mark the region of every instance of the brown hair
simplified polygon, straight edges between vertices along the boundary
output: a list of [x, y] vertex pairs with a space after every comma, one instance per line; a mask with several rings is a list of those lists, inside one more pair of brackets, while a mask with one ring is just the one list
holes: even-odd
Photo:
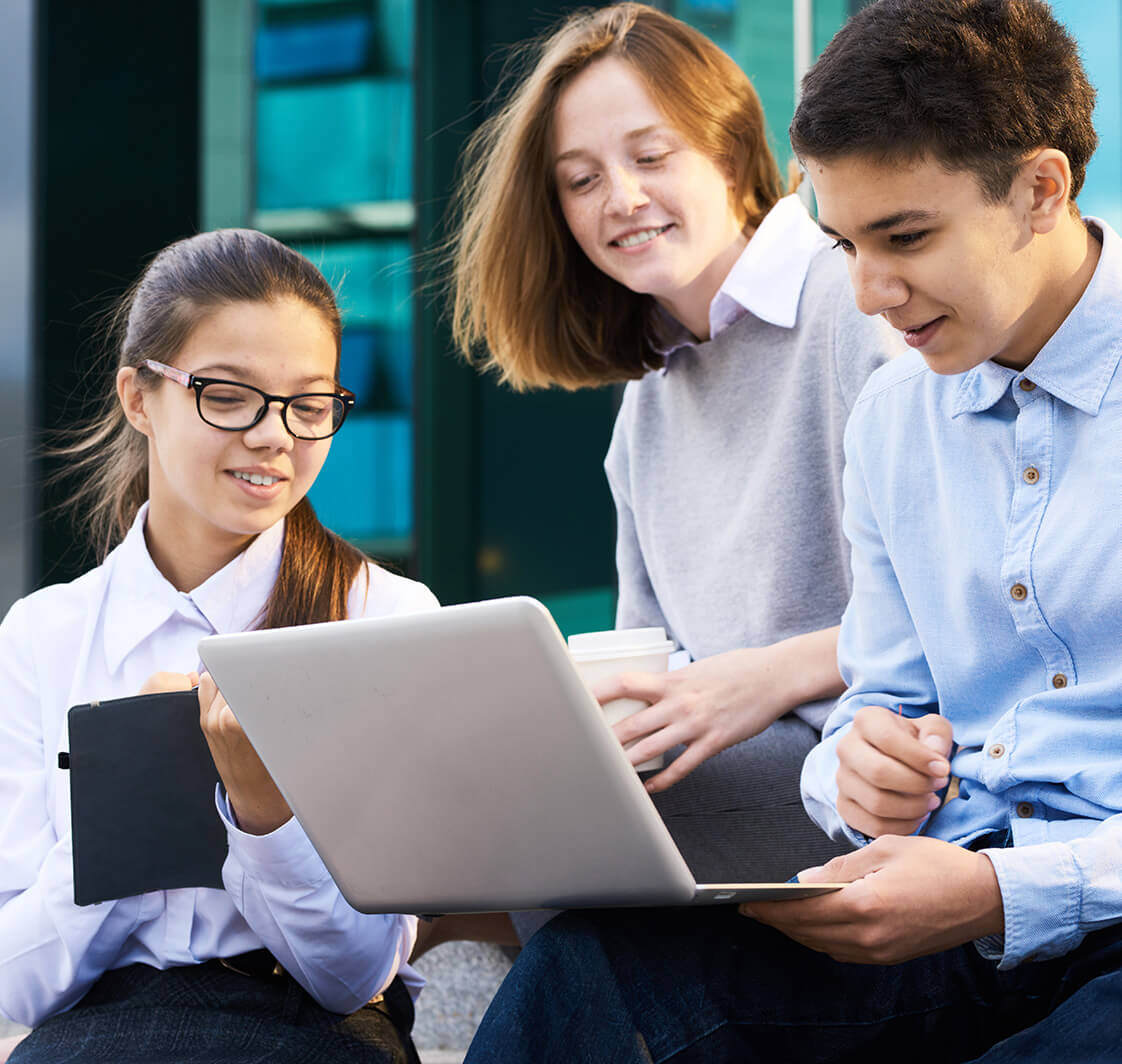
[[643, 4], [623, 3], [571, 15], [554, 33], [522, 51], [533, 65], [502, 108], [478, 129], [467, 146], [457, 206], [459, 225], [451, 241], [454, 340], [463, 354], [498, 372], [502, 380], [518, 390], [553, 385], [571, 389], [636, 378], [662, 362], [648, 339], [651, 297], [634, 293], [592, 266], [568, 230], [556, 194], [552, 148], [552, 122], [557, 99], [570, 80], [597, 60], [611, 56], [629, 63], [666, 117], [690, 144], [733, 176], [733, 195], [746, 227], [757, 225], [783, 192], [777, 165], [769, 148], [762, 107], [750, 81], [733, 61], [705, 36], [675, 18]]
[[[174, 243], [157, 254], [109, 315], [107, 348], [112, 364], [109, 393], [98, 416], [76, 431], [74, 441], [52, 452], [67, 461], [67, 478], [74, 478], [70, 507], [79, 516], [100, 561], [127, 532], [148, 495], [147, 440], [127, 422], [115, 390], [116, 371], [123, 367], [138, 367], [138, 378], [157, 388], [162, 380], [141, 365], [147, 358], [172, 364], [194, 329], [211, 311], [235, 303], [267, 303], [286, 298], [298, 299], [321, 315], [335, 339], [337, 376], [342, 325], [333, 290], [318, 269], [304, 257], [269, 236], [252, 230], [228, 229], [200, 234]], [[349, 589], [369, 559], [320, 523], [306, 497], [287, 516], [279, 574], [264, 610], [262, 627], [270, 628], [344, 619]]]
[[796, 154], [825, 161], [852, 155], [907, 162], [928, 155], [951, 171], [972, 171], [990, 202], [1003, 201], [1023, 161], [1038, 148], [1051, 147], [1063, 151], [1072, 167], [1071, 200], [1076, 198], [1098, 140], [1091, 120], [1096, 97], [1080, 62], [1077, 43], [1041, 0], [880, 0], [857, 13], [838, 33], [804, 79], [802, 96], [789, 130]]

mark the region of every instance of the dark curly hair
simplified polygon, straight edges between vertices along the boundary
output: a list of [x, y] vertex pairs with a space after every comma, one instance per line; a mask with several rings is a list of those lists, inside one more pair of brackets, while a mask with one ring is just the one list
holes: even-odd
[[802, 97], [789, 130], [794, 151], [801, 158], [828, 160], [857, 154], [892, 160], [911, 160], [929, 156], [951, 170], [974, 172], [987, 198], [996, 203], [1006, 198], [1019, 165], [1036, 149], [1050, 147], [1065, 152], [1072, 171], [1071, 200], [1077, 196], [1098, 140], [1091, 120], [1096, 96], [1086, 77], [1075, 41], [1042, 0], [880, 0], [856, 13], [834, 38], [804, 79]]

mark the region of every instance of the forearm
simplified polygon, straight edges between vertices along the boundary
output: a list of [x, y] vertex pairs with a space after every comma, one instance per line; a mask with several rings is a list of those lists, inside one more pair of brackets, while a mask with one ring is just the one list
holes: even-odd
[[787, 683], [784, 712], [803, 704], [840, 696], [845, 689], [837, 664], [837, 646], [840, 626], [828, 628], [788, 638], [774, 645], [778, 664]]

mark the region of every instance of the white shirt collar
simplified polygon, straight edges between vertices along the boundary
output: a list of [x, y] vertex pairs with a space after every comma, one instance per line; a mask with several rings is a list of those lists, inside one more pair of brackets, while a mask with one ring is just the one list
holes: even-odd
[[246, 550], [190, 592], [178, 592], [155, 566], [148, 551], [143, 531], [149, 505], [143, 504], [127, 535], [105, 562], [108, 568], [104, 616], [104, 636], [107, 664], [111, 673], [116, 671], [129, 653], [175, 614], [203, 618], [215, 633], [242, 631], [257, 622], [278, 574], [284, 538], [284, 520], [279, 521], [256, 537]]
[[[791, 329], [796, 325], [799, 302], [811, 260], [830, 241], [814, 222], [796, 193], [779, 200], [763, 219], [720, 287], [709, 308], [710, 338], [714, 338], [748, 312], [775, 326]], [[663, 311], [660, 323], [665, 339], [658, 349], [667, 355], [684, 346], [697, 344], [686, 329]]]

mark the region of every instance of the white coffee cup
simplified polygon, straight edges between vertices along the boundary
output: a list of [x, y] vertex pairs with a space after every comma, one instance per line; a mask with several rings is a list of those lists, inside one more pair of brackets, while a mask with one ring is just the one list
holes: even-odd
[[[652, 627], [577, 634], [569, 637], [568, 648], [577, 670], [587, 687], [625, 672], [666, 672], [674, 643], [667, 639], [664, 627]], [[603, 709], [608, 724], [613, 725], [648, 705], [641, 699], [619, 698], [604, 704]], [[662, 768], [666, 760], [663, 754], [635, 766], [637, 771], [648, 771]]]

